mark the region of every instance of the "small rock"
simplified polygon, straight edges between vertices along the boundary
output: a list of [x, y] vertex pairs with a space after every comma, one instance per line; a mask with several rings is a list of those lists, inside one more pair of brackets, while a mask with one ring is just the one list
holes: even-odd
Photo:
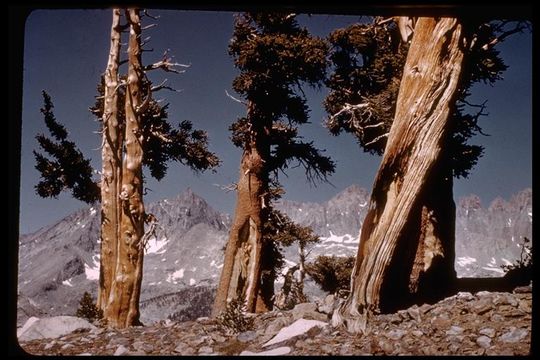
[[289, 325], [289, 321], [287, 318], [283, 317], [279, 317], [277, 318], [271, 322], [270, 322], [265, 331], [265, 334], [270, 335], [274, 335], [280, 331], [283, 327]]
[[332, 314], [334, 310], [335, 299], [335, 295], [331, 294], [325, 297], [323, 304], [319, 305], [318, 310], [320, 312], [326, 314]]
[[510, 330], [499, 337], [500, 340], [507, 343], [515, 343], [521, 340], [527, 336], [528, 334], [528, 330], [519, 328], [519, 329], [512, 327]]
[[424, 333], [422, 331], [418, 330], [414, 330], [410, 333], [416, 337], [420, 337], [424, 335]]
[[460, 349], [460, 345], [455, 343], [453, 343], [448, 346], [448, 351], [449, 349], [450, 353], [455, 353]]
[[245, 331], [247, 332], [243, 332], [238, 335], [237, 336], [237, 340], [241, 342], [249, 342], [253, 340], [257, 337], [257, 333], [254, 331]]
[[404, 330], [399, 329], [395, 329], [390, 331], [385, 335], [390, 339], [395, 340], [400, 340], [407, 332]]
[[491, 343], [491, 339], [489, 337], [485, 336], [481, 335], [483, 336], [479, 336], [476, 340], [476, 343], [483, 348], [487, 348], [489, 347]]
[[493, 328], [484, 328], [479, 331], [479, 334], [489, 336], [487, 337], [493, 338], [495, 336], [496, 332]]
[[175, 347], [174, 352], [178, 353], [182, 355], [194, 355], [195, 353], [194, 349], [184, 343], [180, 343]]
[[421, 322], [422, 320], [421, 316], [421, 312], [419, 308], [415, 305], [406, 310], [411, 318], [418, 322]]
[[75, 345], [71, 344], [67, 343], [69, 344], [64, 344], [61, 348], [61, 350], [65, 350], [71, 348], [75, 347], [73, 346]]
[[531, 313], [532, 309], [531, 310], [530, 302], [523, 300], [519, 300], [519, 304], [518, 306], [519, 310], [520, 310], [526, 313]]
[[123, 345], [119, 345], [114, 354], [114, 356], [120, 356], [128, 352], [128, 349], [124, 346]]
[[456, 296], [458, 299], [466, 301], [471, 301], [475, 299], [475, 297], [469, 292], [458, 292], [458, 294]]
[[486, 298], [484, 297], [474, 304], [472, 305], [472, 309], [476, 314], [481, 315], [493, 309], [493, 304], [490, 298]]
[[505, 318], [500, 314], [494, 313], [496, 314], [492, 314], [492, 316], [490, 318], [491, 321], [494, 322], [501, 322], [505, 321]]
[[532, 286], [519, 286], [521, 287], [516, 287], [513, 291], [513, 293], [532, 293]]
[[493, 300], [494, 305], [507, 305], [507, 304], [512, 306], [517, 307], [519, 303], [517, 299], [513, 296], [506, 294], [497, 294]]
[[52, 348], [56, 343], [56, 341], [52, 340], [54, 341], [50, 341], [52, 342], [46, 344], [44, 348], [44, 350], [48, 350]]
[[169, 318], [165, 319], [164, 326], [166, 327], [170, 327], [176, 324], [176, 322], [171, 320], [172, 319], [167, 319]]
[[189, 344], [193, 346], [197, 346], [203, 343], [206, 339], [206, 337], [199, 337], [195, 339], [190, 339]]
[[379, 339], [378, 345], [384, 352], [385, 354], [389, 354], [394, 350], [393, 345], [389, 342], [382, 339], [380, 341]]
[[209, 346], [202, 346], [198, 351], [199, 354], [209, 354], [213, 353], [213, 348]]
[[293, 316], [293, 320], [297, 320], [302, 318], [323, 321], [327, 321], [327, 315], [317, 312], [317, 305], [313, 303], [300, 303], [302, 304], [297, 304], [291, 312]]
[[431, 320], [431, 324], [434, 325], [432, 326], [438, 329], [444, 329], [448, 328], [451, 324], [451, 321], [447, 318], [440, 316], [442, 317], [437, 317]]
[[446, 332], [447, 335], [459, 335], [463, 333], [464, 329], [458, 326], [450, 326], [452, 327], [448, 330]]
[[97, 327], [97, 328], [90, 330], [90, 334], [94, 334], [98, 335], [103, 333], [107, 330], [106, 329], [101, 327]]
[[211, 334], [211, 338], [216, 342], [218, 343], [222, 343], [226, 341], [228, 339], [216, 333], [212, 333], [214, 334]]

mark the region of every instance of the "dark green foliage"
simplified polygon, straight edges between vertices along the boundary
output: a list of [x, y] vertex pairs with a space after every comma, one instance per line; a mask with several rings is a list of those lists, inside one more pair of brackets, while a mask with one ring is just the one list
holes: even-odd
[[[332, 48], [330, 57], [333, 67], [333, 71], [326, 84], [331, 90], [324, 103], [326, 111], [329, 115], [325, 125], [333, 135], [338, 135], [343, 131], [351, 133], [355, 136], [364, 151], [382, 155], [393, 119], [403, 68], [407, 55], [408, 45], [400, 42], [400, 36], [394, 21], [386, 22], [376, 17], [371, 24], [356, 24], [344, 29], [335, 30], [329, 37]], [[501, 74], [507, 69], [498, 51], [492, 45], [513, 33], [522, 31], [528, 24], [503, 21], [493, 21], [485, 24], [482, 20], [468, 19], [464, 24], [464, 36], [469, 42], [465, 57], [456, 103], [449, 122], [451, 126], [448, 143], [445, 147], [454, 176], [466, 178], [483, 153], [483, 147], [479, 145], [472, 145], [467, 142], [476, 134], [483, 134], [477, 123], [479, 117], [484, 115], [484, 105], [472, 105], [467, 102], [470, 87], [476, 83], [481, 82], [491, 85], [501, 78]]]
[[306, 29], [299, 27], [294, 15], [281, 13], [245, 13], [236, 17], [234, 35], [228, 50], [241, 73], [234, 79], [233, 88], [247, 101], [248, 111], [247, 116], [240, 118], [230, 126], [234, 145], [245, 149], [257, 144], [263, 151], [266, 163], [265, 173], [273, 177], [273, 181], [277, 181], [279, 171], [284, 171], [294, 160], [304, 167], [308, 181], [323, 180], [334, 171], [334, 163], [330, 158], [322, 155], [322, 151], [314, 147], [312, 142], [304, 142], [298, 134], [297, 126], [308, 122], [308, 108], [301, 87], [302, 83], [319, 88], [326, 75], [327, 60], [326, 56], [328, 49], [324, 40], [310, 36]]
[[335, 294], [335, 293], [342, 294], [350, 291], [350, 283], [351, 275], [354, 265], [355, 257], [318, 256], [315, 261], [306, 265], [306, 271], [321, 288], [323, 290], [330, 293]]
[[332, 46], [331, 59], [334, 71], [327, 81], [327, 85], [331, 90], [324, 103], [326, 111], [330, 115], [326, 122], [326, 126], [333, 135], [338, 135], [343, 131], [352, 133], [355, 137], [364, 151], [377, 154], [383, 153], [387, 138], [383, 135], [388, 132], [392, 124], [403, 66], [405, 62], [408, 45], [399, 43], [400, 36], [394, 24], [379, 25], [375, 24], [356, 24], [344, 29], [338, 29], [329, 35], [329, 41]]
[[[151, 98], [146, 109], [141, 115], [141, 120], [144, 143], [143, 144], [143, 165], [149, 169], [151, 176], [160, 181], [166, 174], [169, 161], [176, 161], [188, 166], [196, 172], [212, 169], [219, 165], [219, 160], [217, 156], [208, 150], [208, 137], [206, 131], [194, 129], [192, 123], [186, 120], [180, 122], [177, 128], [172, 127], [168, 121], [168, 104], [161, 105], [155, 100]], [[98, 86], [98, 95], [95, 104], [90, 110], [98, 119], [102, 119], [104, 106], [103, 99], [104, 91], [103, 82]], [[123, 105], [125, 98], [125, 89], [121, 86], [118, 90], [118, 103]], [[119, 106], [119, 122], [122, 128], [125, 121], [125, 115], [123, 106]], [[151, 86], [149, 82], [144, 82], [145, 87]]]
[[92, 323], [94, 320], [101, 320], [103, 317], [103, 311], [97, 308], [91, 295], [86, 291], [80, 301], [79, 306], [76, 312], [76, 316], [87, 320]]
[[521, 244], [521, 248], [520, 259], [516, 263], [509, 265], [502, 265], [501, 267], [505, 272], [504, 278], [511, 281], [513, 283], [521, 285], [527, 285], [532, 279], [533, 264], [532, 251], [532, 247], [531, 240], [526, 237], [523, 237], [523, 243]]
[[246, 307], [242, 300], [238, 298], [235, 298], [228, 303], [226, 309], [216, 318], [219, 325], [228, 333], [239, 333], [247, 331], [252, 329], [253, 325], [253, 318], [246, 316]]
[[61, 191], [68, 189], [71, 190], [73, 197], [87, 203], [92, 203], [99, 200], [100, 195], [97, 183], [93, 180], [92, 175], [93, 170], [90, 164], [90, 160], [85, 158], [74, 142], [68, 140], [68, 132], [62, 124], [58, 123], [54, 115], [53, 110], [54, 106], [49, 95], [43, 90], [44, 106], [40, 110], [44, 117], [45, 123], [52, 137], [51, 139], [43, 134], [38, 134], [36, 137], [41, 149], [50, 157], [46, 157], [43, 153], [33, 151], [36, 162], [35, 168], [40, 172], [41, 179], [35, 188], [37, 193], [42, 197], [57, 197]]

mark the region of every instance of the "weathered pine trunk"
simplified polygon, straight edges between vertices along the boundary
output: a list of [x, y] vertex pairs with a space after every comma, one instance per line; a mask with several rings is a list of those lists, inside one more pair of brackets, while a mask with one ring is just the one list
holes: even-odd
[[389, 309], [409, 300], [409, 295], [422, 288], [422, 280], [432, 267], [445, 274], [452, 273], [448, 268], [441, 270], [441, 266], [453, 266], [453, 250], [448, 254], [444, 253], [451, 245], [442, 241], [453, 241], [453, 225], [445, 224], [435, 227], [437, 216], [452, 216], [451, 187], [451, 173], [445, 165], [443, 147], [448, 135], [450, 110], [454, 104], [463, 61], [461, 26], [455, 18], [418, 18], [405, 65], [397, 102], [396, 112], [381, 165], [374, 182], [368, 213], [363, 223], [358, 253], [351, 280], [351, 295], [335, 314], [332, 322], [336, 326], [344, 322], [350, 332], [365, 331], [369, 315], [385, 307]]
[[[221, 275], [215, 301], [213, 306], [212, 315], [216, 316], [226, 309], [227, 301], [237, 298], [243, 298], [248, 312], [260, 312], [266, 310], [258, 299], [260, 288], [262, 241], [262, 228], [268, 199], [267, 178], [264, 168], [264, 154], [268, 152], [264, 148], [262, 136], [253, 136], [251, 143], [244, 150], [241, 161], [239, 179], [237, 186], [237, 201], [234, 219], [225, 252], [224, 264]], [[261, 130], [254, 133], [265, 133]], [[248, 106], [248, 115], [251, 111]]]
[[102, 169], [101, 192], [101, 231], [100, 254], [100, 274], [97, 305], [100, 309], [105, 310], [107, 305], [114, 273], [120, 220], [119, 201], [119, 184], [121, 180], [122, 138], [119, 126], [117, 85], [119, 81], [118, 71], [121, 33], [120, 28], [120, 9], [113, 9], [109, 58], [104, 77], [105, 84], [104, 97], [104, 107], [102, 123]]
[[116, 256], [116, 269], [106, 313], [109, 323], [117, 329], [139, 324], [139, 302], [142, 278], [144, 248], [141, 243], [144, 232], [144, 210], [142, 188], [143, 183], [142, 174], [143, 139], [141, 131], [140, 116], [143, 107], [142, 98], [142, 80], [144, 75], [141, 63], [141, 53], [140, 38], [141, 30], [138, 10], [130, 9], [125, 12], [130, 26], [128, 56], [129, 60], [125, 106], [125, 152], [123, 162], [122, 184], [120, 196], [121, 202], [121, 230]]

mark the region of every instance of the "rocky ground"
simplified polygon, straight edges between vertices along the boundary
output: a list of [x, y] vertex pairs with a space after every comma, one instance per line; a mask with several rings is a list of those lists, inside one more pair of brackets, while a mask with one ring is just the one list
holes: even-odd
[[213, 319], [201, 318], [196, 321], [180, 322], [163, 322], [150, 326], [136, 327], [120, 330], [97, 328], [90, 330], [79, 330], [62, 337], [27, 341], [20, 344], [26, 352], [38, 355], [251, 355], [255, 353], [273, 355], [493, 355], [528, 355], [531, 349], [531, 328], [532, 286], [518, 287], [512, 292], [479, 292], [474, 294], [462, 292], [432, 305], [414, 306], [396, 313], [375, 316], [366, 335], [351, 335], [343, 329], [331, 327], [328, 320], [336, 303], [331, 296], [320, 304], [304, 303], [289, 311], [275, 311], [253, 317], [254, 325], [252, 329], [238, 334], [230, 334]]

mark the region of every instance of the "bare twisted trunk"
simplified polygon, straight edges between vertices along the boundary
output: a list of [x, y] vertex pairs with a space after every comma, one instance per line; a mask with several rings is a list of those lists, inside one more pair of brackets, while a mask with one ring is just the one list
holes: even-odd
[[[351, 295], [335, 314], [332, 322], [336, 326], [344, 322], [350, 332], [365, 331], [369, 315], [386, 307], [391, 308], [408, 299], [410, 294], [418, 291], [422, 280], [431, 269], [435, 269], [442, 264], [453, 266], [453, 252], [444, 253], [450, 246], [443, 242], [440, 231], [445, 229], [437, 224], [435, 216], [447, 215], [452, 212], [452, 203], [445, 205], [449, 193], [451, 198], [451, 174], [445, 171], [442, 149], [448, 135], [450, 109], [454, 104], [463, 61], [463, 53], [461, 47], [461, 25], [455, 18], [418, 18], [404, 70], [397, 102], [396, 113], [382, 161], [373, 186], [369, 210], [363, 224], [357, 257], [351, 280]], [[440, 273], [451, 274], [447, 268]], [[453, 233], [453, 225], [446, 229]], [[453, 241], [453, 234], [448, 233], [452, 238], [444, 241]], [[440, 189], [442, 194], [436, 195]]]
[[140, 38], [141, 30], [138, 10], [130, 9], [125, 12], [130, 26], [128, 56], [129, 61], [125, 107], [126, 124], [125, 129], [125, 155], [123, 160], [122, 179], [122, 184], [120, 196], [121, 202], [121, 222], [117, 253], [116, 269], [106, 313], [108, 319], [114, 327], [121, 328], [139, 324], [139, 302], [142, 278], [144, 248], [141, 243], [144, 233], [144, 209], [142, 187], [143, 183], [142, 174], [143, 139], [140, 113], [143, 105], [142, 96], [142, 80], [144, 76], [141, 60], [141, 53]]
[[120, 9], [113, 9], [109, 58], [104, 77], [105, 84], [104, 99], [104, 107], [102, 123], [103, 138], [102, 145], [101, 211], [100, 271], [97, 306], [102, 310], [106, 309], [114, 273], [120, 220], [119, 203], [119, 182], [121, 181], [122, 139], [118, 113], [118, 95], [117, 91], [119, 80], [118, 71], [120, 47]]
[[243, 298], [247, 312], [265, 311], [264, 304], [259, 300], [261, 269], [261, 256], [263, 248], [262, 230], [268, 198], [268, 183], [264, 168], [265, 154], [270, 150], [265, 148], [264, 142], [254, 137], [252, 141], [244, 151], [241, 159], [239, 179], [237, 189], [237, 200], [234, 220], [230, 232], [229, 240], [226, 247], [224, 263], [212, 312], [213, 317], [218, 315], [227, 307], [227, 302], [235, 298]]

